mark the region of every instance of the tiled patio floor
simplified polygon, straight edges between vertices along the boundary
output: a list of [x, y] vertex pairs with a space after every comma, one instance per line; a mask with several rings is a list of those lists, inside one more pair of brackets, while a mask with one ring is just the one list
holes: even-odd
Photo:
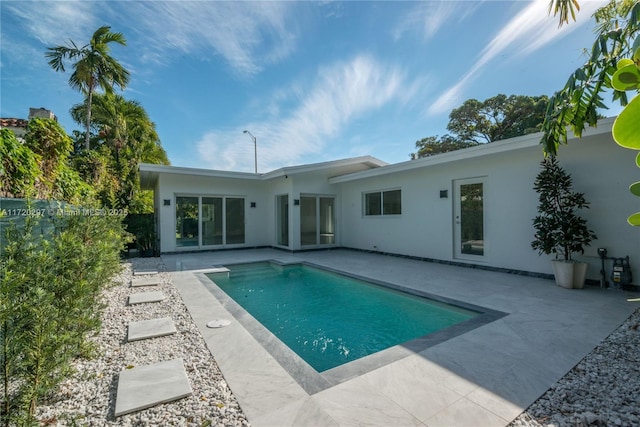
[[[626, 301], [632, 294], [590, 287], [580, 290], [564, 290], [548, 280], [346, 250], [317, 251], [292, 254], [270, 249], [163, 255], [164, 264], [172, 273], [172, 279], [252, 426], [414, 426], [505, 426], [575, 365], [633, 312], [637, 305]], [[228, 264], [270, 259], [288, 262], [300, 260], [483, 307], [508, 314], [499, 319], [418, 352], [399, 347], [388, 351], [389, 358], [378, 357], [374, 364], [356, 363], [341, 370], [336, 378], [329, 377], [329, 384], [315, 389], [304, 383], [305, 371], [299, 372], [281, 354], [281, 344], [262, 336], [259, 341], [254, 337], [261, 333], [246, 313], [238, 312], [234, 303], [214, 296], [206, 287], [212, 287], [201, 271]], [[220, 318], [231, 319], [231, 325], [217, 329], [206, 328], [207, 321]]]

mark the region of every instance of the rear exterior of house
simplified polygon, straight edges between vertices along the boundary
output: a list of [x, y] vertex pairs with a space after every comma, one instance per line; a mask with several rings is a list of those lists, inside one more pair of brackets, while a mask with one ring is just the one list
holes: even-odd
[[[538, 255], [530, 246], [533, 236], [532, 218], [536, 215], [537, 196], [532, 187], [543, 157], [538, 133], [427, 158], [389, 165], [370, 157], [363, 157], [281, 169], [261, 175], [140, 164], [142, 187], [154, 190], [160, 248], [162, 253], [256, 247], [274, 247], [292, 251], [342, 247], [523, 272], [551, 274], [550, 257]], [[627, 225], [626, 217], [640, 209], [640, 201], [628, 191], [629, 184], [637, 180], [640, 171], [635, 165], [635, 153], [617, 146], [611, 136], [612, 119], [608, 119], [560, 149], [559, 163], [572, 175], [576, 191], [584, 192], [592, 208], [581, 212], [598, 237], [579, 259], [590, 263], [589, 278], [599, 279], [600, 263], [596, 248], [607, 248], [609, 255], [617, 257], [630, 256], [632, 268], [640, 261], [640, 230]]]

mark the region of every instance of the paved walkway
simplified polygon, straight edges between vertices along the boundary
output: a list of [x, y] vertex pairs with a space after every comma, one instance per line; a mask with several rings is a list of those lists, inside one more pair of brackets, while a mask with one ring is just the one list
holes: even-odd
[[[625, 299], [636, 295], [590, 287], [580, 290], [561, 289], [547, 280], [344, 250], [293, 253], [264, 249], [163, 256], [163, 261], [200, 331], [252, 426], [342, 426], [351, 425], [390, 426], [504, 426], [516, 417], [576, 364], [633, 312], [637, 305]], [[419, 351], [399, 346], [320, 374], [309, 371], [285, 348], [205, 277], [202, 271], [227, 264], [267, 259], [286, 261], [303, 260], [335, 269], [507, 313], [504, 317]], [[231, 325], [211, 330], [206, 324], [213, 319], [230, 319]], [[316, 387], [321, 380], [328, 382], [324, 387]]]

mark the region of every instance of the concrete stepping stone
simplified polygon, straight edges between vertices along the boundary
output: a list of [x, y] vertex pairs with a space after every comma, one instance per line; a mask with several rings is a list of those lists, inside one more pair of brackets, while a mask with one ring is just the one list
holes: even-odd
[[133, 275], [135, 276], [144, 275], [158, 274], [158, 272], [157, 268], [142, 268], [138, 269], [134, 269]]
[[177, 331], [174, 322], [170, 317], [156, 319], [146, 320], [135, 322], [130, 322], [128, 326], [128, 341], [133, 341], [175, 334]]
[[185, 370], [182, 357], [172, 360], [134, 368], [120, 372], [118, 382], [115, 409], [116, 417], [151, 407], [162, 403], [166, 403], [186, 397], [193, 393]]
[[144, 277], [142, 278], [133, 278], [131, 283], [131, 287], [135, 287], [154, 286], [159, 285], [161, 282], [159, 277]]
[[155, 291], [153, 292], [145, 292], [133, 294], [129, 296], [129, 305], [139, 304], [144, 303], [149, 303], [162, 301], [165, 297], [161, 291]]

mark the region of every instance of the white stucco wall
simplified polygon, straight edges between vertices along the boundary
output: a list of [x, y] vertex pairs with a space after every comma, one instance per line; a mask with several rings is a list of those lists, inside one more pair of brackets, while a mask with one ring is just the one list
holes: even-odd
[[[195, 247], [177, 248], [175, 242], [175, 195], [214, 196], [239, 196], [245, 198], [245, 243], [234, 247], [276, 246], [276, 195], [289, 194], [289, 250], [309, 249], [300, 245], [300, 207], [293, 203], [303, 195], [335, 196], [336, 220], [336, 246], [435, 259], [479, 264], [494, 267], [551, 274], [550, 256], [539, 256], [530, 246], [534, 232], [531, 221], [536, 214], [537, 196], [532, 187], [543, 157], [538, 135], [530, 135], [440, 156], [366, 170], [341, 177], [332, 164], [284, 169], [262, 176], [216, 173], [175, 169], [165, 172], [158, 168], [155, 199], [161, 238], [161, 253], [199, 249]], [[640, 200], [628, 191], [629, 185], [640, 177], [640, 170], [635, 165], [635, 152], [621, 148], [613, 142], [610, 131], [612, 120], [608, 120], [596, 130], [586, 132], [586, 136], [560, 148], [559, 163], [574, 177], [574, 190], [584, 192], [592, 207], [581, 213], [598, 237], [579, 259], [590, 262], [589, 279], [599, 279], [600, 261], [596, 251], [598, 247], [607, 248], [609, 256], [623, 257], [629, 254], [635, 277], [640, 277], [640, 229], [627, 225], [626, 218], [640, 209]], [[454, 242], [456, 187], [457, 180], [482, 178], [484, 187], [484, 229], [485, 251], [482, 257], [457, 256]], [[389, 216], [364, 216], [363, 211], [363, 192], [393, 190], [402, 190], [402, 214]], [[440, 198], [441, 190], [447, 190], [448, 197]], [[170, 207], [163, 204], [164, 199], [170, 200]]]
[[[170, 174], [160, 174], [158, 182], [160, 204], [159, 209], [159, 221], [161, 239], [160, 244], [161, 252], [174, 252], [184, 250], [195, 250], [199, 248], [189, 247], [176, 247], [175, 235], [176, 219], [175, 195], [190, 196], [235, 196], [245, 198], [245, 242], [244, 246], [249, 247], [271, 245], [271, 241], [265, 225], [265, 219], [271, 212], [269, 205], [270, 197], [267, 191], [267, 185], [263, 182], [254, 180], [214, 178], [208, 177]], [[165, 198], [171, 200], [171, 206], [164, 206], [162, 202]], [[251, 202], [257, 203], [255, 208], [250, 207]]]
[[[540, 256], [529, 247], [533, 236], [532, 218], [536, 215], [537, 195], [532, 187], [542, 159], [541, 147], [536, 145], [531, 147], [395, 173], [348, 182], [340, 182], [340, 218], [342, 233], [341, 246], [451, 261], [485, 264], [490, 266], [551, 274], [550, 256]], [[627, 215], [640, 210], [640, 200], [629, 193], [628, 185], [638, 179], [640, 171], [635, 165], [635, 152], [617, 147], [609, 132], [577, 140], [560, 148], [559, 163], [574, 177], [574, 190], [584, 192], [592, 207], [581, 212], [599, 238], [578, 258], [591, 263], [588, 278], [599, 279], [600, 261], [596, 251], [599, 246], [607, 248], [610, 256], [622, 257], [629, 254], [636, 275], [640, 273], [640, 229], [631, 227], [626, 222]], [[457, 259], [454, 252], [454, 180], [484, 176], [485, 254], [481, 260]], [[398, 216], [365, 217], [362, 212], [362, 192], [402, 188], [402, 214]], [[439, 191], [447, 189], [449, 198], [439, 198]]]

